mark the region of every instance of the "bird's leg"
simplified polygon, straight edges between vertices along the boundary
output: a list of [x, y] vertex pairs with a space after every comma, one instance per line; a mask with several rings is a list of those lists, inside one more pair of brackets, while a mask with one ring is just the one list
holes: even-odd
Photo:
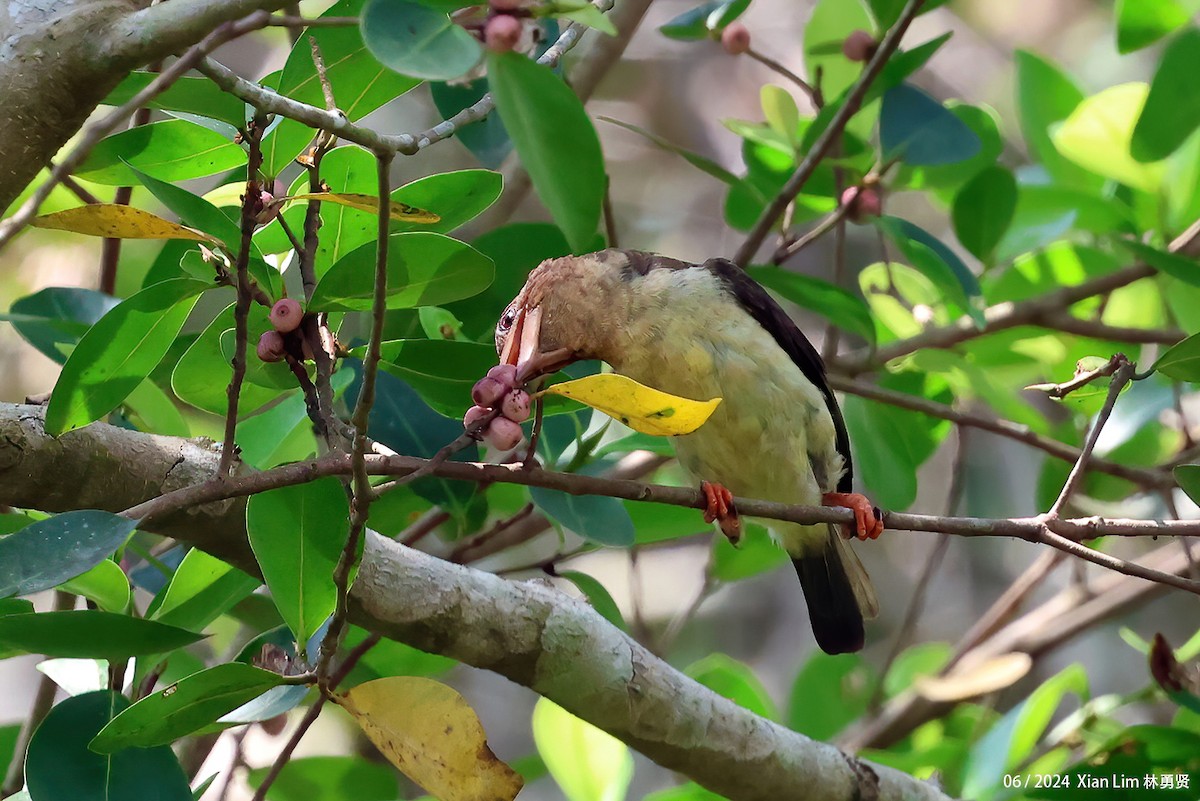
[[884, 531], [881, 512], [870, 503], [863, 494], [834, 492], [823, 494], [822, 505], [852, 509], [855, 516], [854, 524], [842, 523], [845, 539], [856, 537], [861, 540], [878, 538]]
[[706, 481], [701, 481], [701, 489], [706, 499], [707, 505], [704, 511], [704, 519], [706, 523], [718, 522], [722, 532], [733, 545], [737, 545], [740, 541], [742, 534], [741, 520], [733, 504], [733, 495], [727, 488], [720, 484]]

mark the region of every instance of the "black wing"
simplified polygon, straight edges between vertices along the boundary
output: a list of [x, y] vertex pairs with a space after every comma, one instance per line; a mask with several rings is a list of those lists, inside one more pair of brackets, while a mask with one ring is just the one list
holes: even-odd
[[808, 379], [821, 391], [834, 424], [836, 435], [836, 449], [843, 456], [845, 469], [836, 489], [840, 492], [851, 492], [853, 472], [851, 449], [844, 419], [832, 391], [827, 382], [823, 360], [817, 351], [792, 320], [766, 290], [737, 265], [725, 259], [712, 259], [701, 265], [718, 276], [744, 309], [769, 333]]

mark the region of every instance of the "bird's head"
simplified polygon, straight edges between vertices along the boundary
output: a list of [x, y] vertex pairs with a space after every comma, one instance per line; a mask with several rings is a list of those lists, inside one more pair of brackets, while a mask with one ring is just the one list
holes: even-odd
[[532, 271], [521, 291], [505, 310], [497, 325], [495, 341], [501, 363], [515, 365], [524, 377], [531, 378], [552, 372], [576, 360], [593, 358], [612, 362], [623, 321], [627, 318], [628, 295], [626, 288], [630, 259], [626, 251], [608, 250], [595, 253], [547, 260]]

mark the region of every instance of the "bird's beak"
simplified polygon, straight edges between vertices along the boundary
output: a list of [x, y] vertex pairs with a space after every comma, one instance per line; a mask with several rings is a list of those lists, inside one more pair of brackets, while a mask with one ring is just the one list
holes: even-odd
[[518, 309], [512, 328], [500, 356], [501, 363], [517, 366], [519, 378], [524, 382], [556, 371], [576, 360], [575, 354], [567, 348], [560, 348], [544, 352], [541, 347], [541, 319], [542, 311], [539, 305], [529, 309]]

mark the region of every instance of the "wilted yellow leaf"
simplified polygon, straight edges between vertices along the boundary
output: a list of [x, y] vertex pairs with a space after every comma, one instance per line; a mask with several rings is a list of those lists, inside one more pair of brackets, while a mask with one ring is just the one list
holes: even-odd
[[705, 401], [690, 400], [647, 387], [628, 377], [613, 373], [604, 373], [548, 386], [543, 392], [570, 398], [603, 412], [639, 432], [657, 436], [671, 436], [691, 433], [707, 421], [722, 399], [716, 398]]
[[1032, 667], [1032, 659], [1028, 654], [1021, 652], [1010, 652], [993, 657], [982, 662], [962, 668], [956, 668], [944, 676], [922, 676], [915, 681], [915, 688], [920, 695], [935, 702], [955, 702], [973, 698], [1009, 687], [1025, 676]]
[[36, 217], [30, 222], [31, 226], [67, 231], [87, 235], [123, 239], [176, 239], [220, 243], [217, 239], [207, 234], [167, 220], [147, 211], [121, 204], [90, 204]]
[[[306, 193], [278, 199], [282, 202], [305, 200], [314, 200], [342, 205], [375, 214], [378, 209], [378, 198], [372, 195], [348, 193]], [[390, 219], [399, 221], [413, 223], [435, 223], [440, 221], [440, 215], [396, 201], [390, 201]]]
[[375, 680], [357, 686], [335, 699], [356, 721], [368, 737], [394, 766], [440, 801], [512, 801], [523, 786], [523, 779], [493, 754], [487, 744], [485, 732], [475, 713], [460, 694], [442, 683], [426, 678], [401, 676]]

